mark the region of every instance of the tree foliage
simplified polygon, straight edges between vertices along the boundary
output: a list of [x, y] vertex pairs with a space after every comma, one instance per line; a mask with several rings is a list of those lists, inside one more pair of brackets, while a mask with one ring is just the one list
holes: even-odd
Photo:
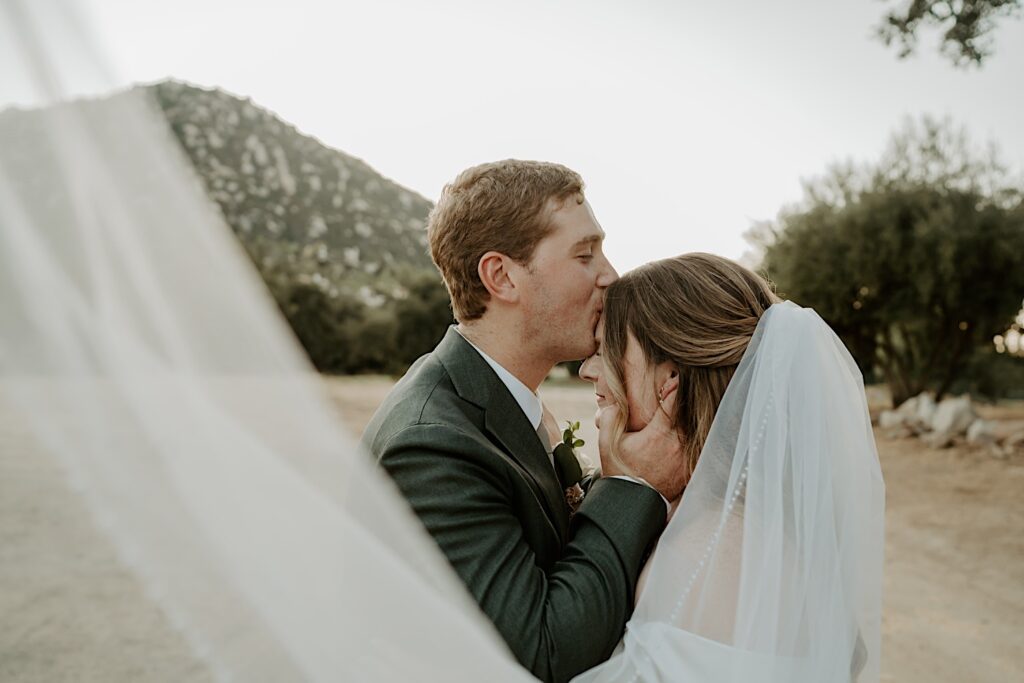
[[899, 58], [906, 58], [916, 50], [919, 30], [926, 26], [942, 29], [942, 35], [940, 51], [957, 66], [981, 65], [993, 52], [993, 41], [991, 36], [998, 19], [1016, 15], [1021, 7], [1021, 0], [901, 0], [901, 6], [888, 12], [876, 29], [878, 36], [888, 47], [895, 43], [899, 45]]
[[334, 374], [380, 373], [401, 374], [420, 356], [430, 351], [440, 340], [453, 320], [447, 291], [436, 271], [408, 268], [392, 275], [400, 284], [398, 294], [388, 298], [366, 301], [349, 292], [330, 288], [326, 280], [313, 280], [291, 276], [264, 277], [294, 333], [319, 371]]
[[942, 395], [963, 379], [977, 348], [991, 347], [993, 336], [1004, 331], [1019, 311], [1024, 293], [1024, 209], [1020, 183], [1014, 184], [992, 153], [980, 154], [972, 149], [965, 134], [948, 123], [925, 118], [920, 124], [909, 122], [895, 135], [881, 161], [871, 166], [837, 165], [820, 178], [807, 184], [804, 204], [783, 212], [775, 224], [759, 227], [767, 273], [784, 296], [816, 309], [844, 340], [866, 375], [878, 374], [889, 383], [895, 404], [928, 388]]
[[391, 309], [394, 324], [391, 334], [391, 339], [394, 357], [399, 360], [397, 370], [402, 371], [418, 357], [432, 350], [446, 333], [448, 326], [454, 322], [449, 295], [437, 273], [426, 271], [412, 271], [403, 276], [406, 295], [395, 301]]
[[241, 243], [314, 366], [321, 372], [334, 374], [382, 373], [400, 375], [420, 356], [430, 351], [440, 340], [453, 320], [448, 293], [436, 269], [405, 263], [393, 263], [372, 274], [343, 266], [333, 252], [317, 245], [297, 245], [255, 237]]

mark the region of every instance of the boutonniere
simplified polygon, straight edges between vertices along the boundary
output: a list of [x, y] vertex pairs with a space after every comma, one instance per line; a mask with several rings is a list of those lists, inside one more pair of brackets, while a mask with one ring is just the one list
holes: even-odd
[[573, 512], [579, 507], [585, 495], [580, 483], [585, 477], [593, 473], [596, 469], [588, 457], [576, 450], [585, 445], [584, 441], [577, 436], [576, 431], [580, 429], [580, 423], [567, 421], [567, 427], [563, 432], [561, 443], [557, 444], [553, 450], [554, 461], [559, 480], [565, 488], [566, 501]]

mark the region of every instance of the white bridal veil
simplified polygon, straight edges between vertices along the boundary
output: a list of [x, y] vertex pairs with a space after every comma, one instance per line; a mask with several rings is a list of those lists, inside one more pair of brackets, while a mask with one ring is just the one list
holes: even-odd
[[582, 682], [629, 681], [841, 682], [876, 683], [879, 679], [884, 490], [860, 374], [842, 342], [814, 312], [788, 302], [772, 306], [764, 315], [719, 408], [693, 478], [659, 543], [622, 646], [609, 662], [575, 679]]
[[30, 422], [37, 440], [14, 457], [37, 458], [55, 454], [128, 565], [217, 678], [244, 681], [528, 680], [390, 483], [340, 426], [319, 381], [241, 249], [202, 190], [163, 120], [137, 92], [98, 102], [66, 102], [71, 93], [102, 91], [110, 82], [71, 4], [54, 0], [0, 0], [0, 102], [34, 104], [34, 110], [7, 109], [0, 114], [0, 410]]
[[[223, 680], [439, 681], [528, 680], [392, 486], [339, 426], [323, 389], [244, 254], [199, 185], [162, 119], [137, 92], [93, 102], [68, 100], [78, 92], [102, 92], [109, 76], [69, 4], [51, 0], [0, 0], [0, 344], [0, 411], [28, 422], [36, 439], [15, 457], [56, 457], [127, 564], [214, 675]], [[689, 489], [658, 547], [634, 617], [618, 653], [584, 681], [878, 681], [883, 488], [859, 375], [841, 343], [813, 313], [786, 303], [769, 310], [731, 386]]]

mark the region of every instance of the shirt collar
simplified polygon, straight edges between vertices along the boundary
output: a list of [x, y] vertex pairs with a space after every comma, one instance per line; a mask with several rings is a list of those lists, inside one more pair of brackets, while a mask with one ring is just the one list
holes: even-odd
[[507, 388], [535, 430], [539, 428], [543, 414], [543, 408], [540, 398], [521, 381], [464, 336], [463, 337], [482, 357], [494, 371], [498, 377]]

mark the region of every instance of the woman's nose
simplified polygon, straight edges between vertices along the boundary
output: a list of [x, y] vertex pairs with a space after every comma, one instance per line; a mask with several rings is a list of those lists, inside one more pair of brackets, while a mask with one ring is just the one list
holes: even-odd
[[597, 381], [597, 374], [595, 370], [596, 362], [596, 356], [591, 356], [584, 360], [579, 369], [579, 377], [584, 380], [594, 383]]

